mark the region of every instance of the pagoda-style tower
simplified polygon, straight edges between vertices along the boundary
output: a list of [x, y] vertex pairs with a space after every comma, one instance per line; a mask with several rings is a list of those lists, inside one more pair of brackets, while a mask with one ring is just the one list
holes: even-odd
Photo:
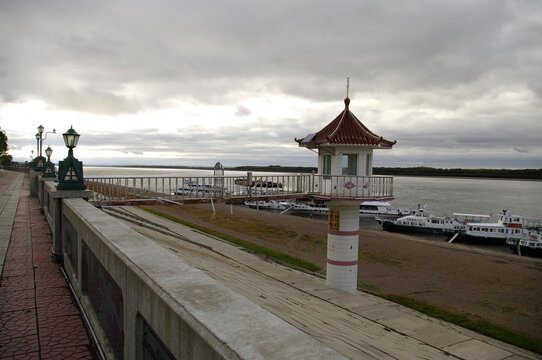
[[396, 142], [387, 140], [375, 134], [362, 124], [349, 109], [350, 100], [347, 95], [344, 101], [345, 109], [331, 122], [317, 133], [308, 135], [302, 139], [295, 139], [299, 146], [318, 150], [318, 175], [321, 179], [321, 186], [320, 193], [326, 195], [321, 197], [327, 204], [329, 209], [328, 228], [327, 274], [327, 284], [354, 294], [357, 289], [357, 276], [359, 229], [359, 207], [362, 201], [381, 199], [377, 192], [372, 190], [372, 157], [373, 149], [391, 149]]

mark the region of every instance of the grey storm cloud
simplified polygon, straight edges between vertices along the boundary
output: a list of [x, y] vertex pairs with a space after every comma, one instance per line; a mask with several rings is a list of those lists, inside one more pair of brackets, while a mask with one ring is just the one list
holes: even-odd
[[[293, 139], [318, 130], [342, 111], [345, 76], [351, 77], [351, 109], [370, 129], [386, 138], [398, 141], [397, 150], [381, 154], [384, 161], [402, 161], [408, 151], [425, 148], [427, 158], [419, 157], [418, 162], [429, 162], [432, 149], [445, 148], [458, 150], [505, 148], [517, 156], [529, 155], [530, 167], [542, 167], [542, 146], [539, 135], [542, 131], [542, 4], [539, 0], [413, 1], [290, 1], [257, 2], [251, 1], [74, 1], [56, 0], [38, 1], [21, 0], [0, 2], [0, 106], [34, 100], [45, 102], [48, 108], [102, 115], [136, 114], [151, 109], [167, 108], [179, 98], [203, 105], [232, 105], [237, 117], [255, 119], [249, 127], [225, 126], [214, 132], [203, 128], [181, 129], [172, 135], [155, 132], [115, 134], [104, 132], [86, 137], [86, 144], [114, 147], [125, 153], [137, 154], [173, 147], [180, 152], [198, 149], [210, 153], [239, 154], [251, 149], [254, 156], [264, 156], [264, 148], [282, 143], [286, 149], [294, 148]], [[316, 102], [337, 102], [336, 112], [310, 113], [299, 119], [278, 119], [271, 123], [244, 103], [238, 94], [247, 93], [284, 95]], [[293, 157], [287, 150], [277, 150], [276, 156]], [[367, 105], [365, 99], [379, 99], [377, 105]], [[311, 155], [299, 155], [304, 162]]]

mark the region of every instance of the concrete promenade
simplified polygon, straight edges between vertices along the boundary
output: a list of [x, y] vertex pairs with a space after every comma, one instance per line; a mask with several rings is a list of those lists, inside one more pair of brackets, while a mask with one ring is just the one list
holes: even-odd
[[51, 231], [45, 217], [40, 213], [38, 200], [29, 196], [28, 174], [0, 170], [0, 359], [95, 359], [96, 357], [78, 308], [73, 301], [69, 289], [58, 264], [54, 263], [51, 253], [52, 241]]

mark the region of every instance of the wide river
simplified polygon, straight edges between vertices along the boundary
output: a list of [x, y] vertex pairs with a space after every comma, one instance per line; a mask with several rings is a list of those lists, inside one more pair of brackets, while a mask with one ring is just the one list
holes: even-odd
[[[421, 177], [394, 176], [394, 199], [391, 206], [408, 209], [415, 208], [419, 204], [434, 212], [438, 215], [451, 215], [455, 212], [493, 215], [492, 221], [495, 221], [500, 211], [506, 209], [515, 214], [520, 215], [527, 219], [542, 219], [542, 181], [505, 180], [469, 178]], [[193, 176], [213, 176], [213, 170], [185, 169], [136, 168], [96, 167], [84, 167], [84, 176]], [[246, 175], [246, 172], [226, 171], [226, 176]], [[276, 173], [262, 173], [254, 172], [254, 175], [281, 175]]]

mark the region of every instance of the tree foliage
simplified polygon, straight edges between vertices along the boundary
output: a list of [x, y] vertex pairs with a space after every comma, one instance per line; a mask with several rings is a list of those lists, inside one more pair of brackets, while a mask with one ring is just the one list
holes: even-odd
[[240, 171], [248, 171], [271, 172], [278, 172], [299, 173], [309, 173], [316, 172], [317, 168], [312, 167], [292, 166], [268, 165], [266, 166], [242, 166], [227, 168], [227, 170]]
[[8, 138], [4, 130], [0, 130], [0, 155], [4, 155], [7, 152], [8, 148]]
[[4, 131], [0, 129], [0, 163], [5, 164], [10, 164], [12, 161], [12, 156], [7, 153], [8, 147], [8, 138]]

